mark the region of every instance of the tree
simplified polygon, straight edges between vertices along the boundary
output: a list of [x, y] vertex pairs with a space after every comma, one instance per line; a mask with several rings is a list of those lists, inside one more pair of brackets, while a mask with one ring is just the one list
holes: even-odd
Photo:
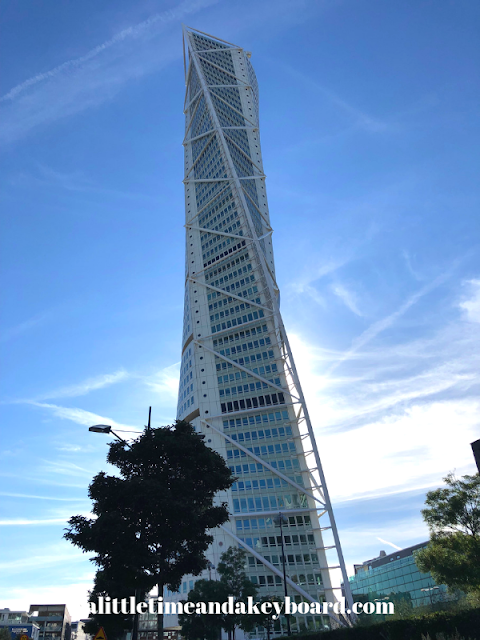
[[[221, 555], [217, 570], [220, 576], [220, 581], [225, 587], [226, 595], [234, 597], [234, 602], [246, 602], [249, 596], [255, 597], [258, 589], [256, 585], [248, 578], [245, 571], [246, 553], [244, 549], [234, 547], [230, 547]], [[252, 616], [239, 614], [226, 616], [224, 622], [224, 628], [228, 633], [229, 640], [231, 637], [235, 638], [235, 628], [238, 626], [245, 631], [251, 630], [254, 626]]]
[[[255, 597], [257, 592], [257, 586], [246, 576], [245, 569], [246, 554], [244, 550], [234, 547], [230, 547], [221, 555], [217, 570], [220, 577], [219, 581], [210, 580], [199, 580], [188, 594], [188, 601], [193, 602], [227, 602], [228, 597], [233, 597], [234, 603], [241, 602], [246, 602], [249, 596]], [[217, 637], [220, 628], [226, 630], [230, 639], [235, 637], [235, 628], [239, 627], [246, 631], [252, 630], [257, 623], [258, 615], [239, 614], [205, 615], [195, 615], [196, 621], [190, 619], [194, 616], [183, 615], [179, 616], [179, 621], [182, 628], [182, 635], [190, 640], [201, 638], [205, 640], [211, 640]]]
[[0, 628], [0, 640], [12, 640], [12, 635], [9, 630], [8, 628]]
[[[217, 640], [224, 625], [224, 614], [211, 614], [203, 615], [199, 614], [191, 615], [181, 614], [179, 617], [179, 623], [182, 628], [182, 636], [188, 640]], [[188, 594], [188, 601], [197, 603], [202, 602], [206, 603], [213, 602], [223, 603], [227, 599], [225, 585], [219, 581], [201, 579], [196, 582], [193, 589]]]
[[397, 593], [391, 592], [388, 597], [388, 602], [391, 602], [394, 606], [394, 611], [393, 615], [388, 617], [388, 619], [403, 619], [411, 617], [413, 612], [413, 604], [412, 597], [410, 592], [401, 592]]
[[415, 559], [418, 568], [423, 572], [430, 572], [437, 583], [446, 585], [452, 590], [457, 589], [477, 594], [480, 590], [480, 475], [465, 476], [458, 480], [452, 473], [443, 479], [447, 487], [428, 492], [426, 500], [427, 509], [422, 510], [422, 515], [430, 530], [430, 541], [427, 547], [416, 552]]
[[[190, 424], [177, 420], [174, 426], [153, 429], [147, 428], [131, 446], [122, 441], [111, 443], [107, 461], [118, 468], [120, 477], [99, 473], [90, 484], [89, 495], [93, 502], [93, 518], [77, 516], [71, 517], [65, 537], [84, 551], [95, 552], [93, 560], [99, 568], [90, 600], [103, 593], [116, 598], [131, 595], [136, 588], [144, 595], [156, 585], [160, 596], [165, 586], [174, 591], [178, 589], [184, 574], [198, 575], [206, 566], [205, 551], [214, 538], [207, 532], [228, 520], [227, 503], [213, 504], [217, 492], [229, 488], [234, 480], [222, 457], [206, 446]], [[158, 639], [163, 638], [163, 616], [158, 615]]]
[[[271, 636], [271, 633], [274, 628], [274, 621], [271, 613], [267, 614], [261, 613], [259, 615], [255, 615], [255, 621], [254, 619], [255, 626], [263, 627], [266, 631], [267, 635], [267, 640], [270, 640]], [[265, 602], [271, 603], [275, 602], [279, 603], [284, 604], [284, 600], [276, 596], [264, 596], [259, 602], [260, 605]]]

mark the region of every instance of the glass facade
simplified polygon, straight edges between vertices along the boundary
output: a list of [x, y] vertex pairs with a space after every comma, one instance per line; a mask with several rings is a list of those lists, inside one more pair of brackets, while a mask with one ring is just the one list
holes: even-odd
[[[218, 497], [229, 504], [231, 522], [215, 531], [215, 540], [208, 557], [214, 567], [228, 546], [243, 546], [248, 554], [248, 575], [259, 587], [260, 596], [283, 594], [281, 539], [273, 518], [280, 512], [286, 514], [285, 554], [290, 594], [300, 599], [335, 600], [341, 595], [331, 580], [331, 566], [343, 563], [338, 539], [328, 546], [323, 537], [331, 534], [333, 517], [318, 457], [313, 472], [307, 466], [304, 447], [318, 455], [279, 308], [279, 291], [275, 278], [275, 269], [258, 122], [258, 86], [248, 51], [197, 31], [184, 29], [186, 89], [184, 111], [186, 116], [185, 147], [186, 274], [182, 350], [177, 418], [187, 420], [206, 436], [205, 442], [225, 457], [237, 480], [230, 491]], [[182, 597], [191, 587], [193, 578], [187, 576], [180, 590]], [[325, 519], [319, 527], [318, 509]], [[305, 618], [298, 625], [314, 624]], [[328, 626], [328, 620], [318, 620], [319, 625]]]
[[428, 543], [424, 543], [365, 563], [360, 567], [356, 567], [356, 575], [349, 578], [350, 585], [354, 599], [360, 595], [368, 596], [370, 600], [387, 596], [406, 593], [410, 594], [413, 607], [430, 604], [444, 598], [447, 591], [446, 585], [436, 585], [430, 573], [421, 573], [415, 563], [413, 552], [425, 546]]

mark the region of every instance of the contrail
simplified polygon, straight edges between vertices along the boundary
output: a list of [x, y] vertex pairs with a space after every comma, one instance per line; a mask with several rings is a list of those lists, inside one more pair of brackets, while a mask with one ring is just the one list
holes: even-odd
[[379, 537], [376, 539], [383, 543], [389, 545], [394, 548], [398, 550], [402, 550], [402, 547], [400, 547], [391, 542], [385, 540]]
[[136, 25], [127, 28], [121, 31], [110, 39], [97, 46], [82, 56], [65, 62], [51, 70], [32, 77], [14, 87], [10, 91], [0, 98], [0, 102], [12, 100], [25, 90], [41, 82], [55, 77], [65, 71], [70, 69], [74, 69], [97, 56], [115, 45], [129, 38], [136, 38], [140, 36], [156, 23], [163, 23], [167, 24], [176, 20], [180, 19], [184, 16], [218, 2], [218, 0], [185, 0], [175, 9], [159, 13]]
[[362, 347], [369, 342], [379, 334], [388, 328], [412, 306], [425, 295], [439, 286], [449, 278], [453, 269], [451, 269], [440, 275], [430, 283], [426, 285], [414, 294], [403, 303], [398, 310], [386, 317], [374, 323], [359, 336], [353, 343], [351, 348], [335, 363], [331, 366], [327, 373], [331, 373], [333, 371], [345, 361], [349, 359]]

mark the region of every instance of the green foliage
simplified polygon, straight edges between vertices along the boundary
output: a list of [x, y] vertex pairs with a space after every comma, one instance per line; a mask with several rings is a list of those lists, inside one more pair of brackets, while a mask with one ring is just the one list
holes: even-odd
[[416, 564], [422, 572], [430, 572], [438, 584], [445, 584], [451, 589], [459, 589], [479, 596], [480, 592], [480, 478], [478, 474], [457, 479], [450, 473], [444, 480], [447, 487], [432, 491], [427, 494], [426, 504], [428, 508], [421, 511], [431, 533], [430, 542], [427, 547], [415, 553]]
[[[401, 620], [387, 620], [367, 627], [357, 626], [353, 628], [332, 630], [319, 633], [310, 633], [296, 636], [297, 640], [304, 638], [308, 640], [421, 640], [428, 633], [433, 640], [439, 634], [448, 634], [454, 636], [459, 634], [467, 640], [480, 640], [480, 609], [470, 609], [454, 614], [443, 612], [438, 612], [424, 616], [417, 616]], [[288, 640], [284, 638], [280, 640]]]
[[7, 629], [9, 628], [0, 628], [0, 640], [11, 640], [12, 637], [10, 631]]
[[428, 508], [422, 510], [422, 515], [432, 533], [447, 535], [449, 533], [461, 533], [475, 537], [480, 537], [480, 475], [476, 474], [472, 476], [467, 475], [458, 480], [452, 473], [443, 479], [447, 487], [438, 489], [427, 493], [426, 504]]
[[[233, 597], [235, 602], [242, 602], [246, 603], [249, 596], [255, 597], [257, 592], [257, 586], [247, 578], [245, 570], [246, 552], [242, 549], [230, 547], [221, 556], [217, 569], [220, 579], [216, 581], [212, 580], [200, 580], [196, 582], [194, 589], [189, 592], [188, 597], [189, 602], [227, 602], [228, 597]], [[182, 635], [189, 640], [213, 640], [218, 637], [220, 629], [224, 629], [231, 636], [237, 626], [247, 632], [253, 629], [259, 616], [255, 615], [230, 614], [214, 615], [206, 615], [179, 615], [179, 622], [182, 627]]]
[[393, 620], [409, 618], [413, 615], [413, 604], [411, 594], [407, 592], [384, 594], [379, 594], [375, 592], [371, 592], [367, 595], [364, 594], [355, 596], [355, 601], [363, 603], [381, 601], [379, 602], [392, 603], [394, 606], [394, 614], [386, 614], [382, 613], [366, 614], [362, 611], [358, 616], [358, 624], [363, 627], [373, 625], [386, 620]]
[[[266, 630], [267, 634], [267, 640], [270, 640], [271, 632], [273, 631], [275, 622], [272, 618], [272, 614], [266, 614], [260, 613], [259, 615], [255, 615], [254, 626], [262, 627]], [[276, 596], [266, 596], [260, 599], [259, 604], [266, 602], [273, 603], [273, 602], [284, 603], [283, 599]]]
[[457, 630], [454, 635], [450, 635], [446, 636], [442, 633], [436, 634], [434, 639], [432, 639], [428, 633], [425, 637], [422, 633], [422, 640], [466, 640], [462, 635], [461, 637]]
[[[121, 598], [132, 595], [138, 589], [137, 600], [157, 585], [161, 594], [165, 585], [173, 591], [177, 590], [184, 574], [198, 575], [206, 566], [205, 552], [214, 538], [207, 532], [228, 520], [227, 503], [214, 506], [213, 501], [216, 493], [231, 486], [233, 479], [224, 459], [205, 445], [188, 423], [178, 421], [173, 426], [146, 430], [130, 447], [119, 441], [111, 443], [107, 460], [119, 470], [120, 477], [99, 473], [90, 484], [89, 495], [93, 502], [94, 519], [76, 515], [70, 519], [65, 538], [85, 551], [96, 553], [92, 559], [99, 568], [89, 600], [94, 603], [100, 595]], [[109, 640], [119, 637], [123, 628], [129, 628], [129, 620], [120, 615], [96, 616], [87, 630], [92, 631], [92, 627], [104, 626]]]
[[[220, 577], [220, 581], [224, 586], [227, 597], [232, 595], [235, 602], [247, 602], [248, 596], [255, 597], [257, 592], [257, 587], [247, 576], [245, 571], [246, 553], [242, 548], [230, 547], [221, 555], [217, 570]], [[245, 631], [248, 631], [255, 627], [251, 616], [238, 614], [225, 616], [223, 628], [228, 632], [233, 632], [237, 625]]]
[[415, 553], [415, 562], [422, 572], [430, 571], [435, 581], [439, 584], [445, 584], [450, 588], [468, 591], [480, 591], [480, 540], [460, 533], [447, 535], [449, 536], [433, 534], [427, 547]]
[[[185, 615], [179, 615], [179, 622], [182, 627], [182, 636], [187, 640], [217, 640], [223, 627], [224, 619], [224, 615], [209, 614], [211, 615]], [[189, 592], [188, 597], [188, 602], [216, 602], [223, 603], [227, 599], [225, 585], [218, 581], [201, 579], [194, 584], [194, 589]]]

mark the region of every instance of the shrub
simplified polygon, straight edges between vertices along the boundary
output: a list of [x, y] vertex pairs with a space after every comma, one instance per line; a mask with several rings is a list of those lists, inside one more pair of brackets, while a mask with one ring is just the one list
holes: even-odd
[[480, 608], [464, 610], [458, 613], [444, 612], [437, 612], [422, 616], [417, 616], [400, 620], [389, 620], [366, 627], [359, 627], [339, 629], [323, 632], [308, 633], [295, 635], [295, 639], [316, 640], [426, 640], [426, 634], [430, 634], [430, 640], [459, 640], [463, 636], [465, 640], [480, 640]]

